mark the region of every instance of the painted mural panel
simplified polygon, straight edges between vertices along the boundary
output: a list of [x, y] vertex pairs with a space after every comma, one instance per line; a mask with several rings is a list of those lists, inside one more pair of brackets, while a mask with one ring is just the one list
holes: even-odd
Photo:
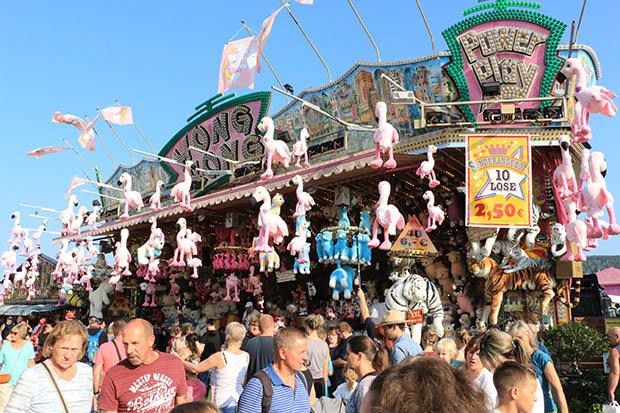
[[[121, 188], [117, 183], [122, 173], [127, 172], [132, 176], [132, 189], [139, 192], [143, 197], [154, 192], [158, 180], [162, 180], [164, 183], [168, 181], [169, 177], [162, 167], [160, 163], [156, 161], [146, 160], [142, 160], [137, 164], [131, 167], [119, 166], [116, 170], [105, 183], [109, 185]], [[119, 205], [119, 201], [103, 197], [102, 199], [103, 205], [103, 210], [108, 210], [116, 208]], [[117, 198], [123, 198], [123, 192], [101, 187], [100, 194]]]

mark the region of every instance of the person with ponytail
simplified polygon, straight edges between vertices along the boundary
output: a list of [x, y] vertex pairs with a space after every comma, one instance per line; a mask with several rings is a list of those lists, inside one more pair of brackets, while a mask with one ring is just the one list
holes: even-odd
[[364, 397], [368, 391], [372, 382], [376, 376], [388, 367], [389, 363], [389, 356], [387, 350], [381, 342], [372, 339], [366, 336], [358, 335], [350, 338], [347, 344], [347, 362], [349, 367], [356, 372], [359, 378], [357, 386], [353, 392], [346, 407], [346, 413], [359, 413]]
[[[553, 361], [549, 355], [537, 348], [534, 331], [530, 327], [525, 321], [519, 320], [511, 328], [510, 333], [514, 339], [519, 341], [528, 355], [533, 369], [542, 388], [543, 392], [545, 408], [545, 412], [553, 412], [568, 413], [568, 406], [561, 382], [554, 366]], [[555, 397], [552, 397], [551, 390], [553, 390]]]
[[[480, 346], [479, 357], [483, 364], [489, 371], [493, 372], [503, 363], [507, 361], [515, 361], [527, 367], [531, 367], [530, 359], [529, 355], [520, 340], [513, 339], [511, 335], [498, 329], [494, 328], [484, 333], [480, 342]], [[544, 413], [545, 411], [543, 392], [540, 383], [537, 381], [536, 403], [531, 413]]]

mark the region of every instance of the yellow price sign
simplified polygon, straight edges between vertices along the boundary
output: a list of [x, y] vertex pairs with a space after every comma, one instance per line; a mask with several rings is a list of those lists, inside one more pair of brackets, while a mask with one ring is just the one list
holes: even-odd
[[484, 227], [529, 227], [531, 223], [531, 158], [530, 137], [526, 135], [467, 135], [466, 140], [466, 225]]

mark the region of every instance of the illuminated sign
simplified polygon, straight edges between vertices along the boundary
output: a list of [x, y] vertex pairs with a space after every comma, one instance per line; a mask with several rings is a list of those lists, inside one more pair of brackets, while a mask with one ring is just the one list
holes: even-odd
[[[162, 150], [159, 155], [173, 159], [182, 164], [188, 159], [193, 160], [196, 167], [212, 171], [227, 170], [231, 167], [228, 162], [217, 157], [238, 161], [242, 161], [259, 157], [263, 154], [264, 148], [256, 129], [262, 117], [266, 115], [270, 99], [270, 92], [258, 92], [231, 99], [217, 97], [206, 102], [196, 108], [197, 112], [188, 121], [188, 125], [178, 132]], [[228, 180], [229, 175], [208, 175], [204, 174], [201, 178], [203, 189], [212, 188]], [[183, 166], [162, 162], [163, 167], [170, 175], [170, 184], [175, 183], [183, 179]], [[215, 155], [206, 154], [190, 149], [190, 145]]]

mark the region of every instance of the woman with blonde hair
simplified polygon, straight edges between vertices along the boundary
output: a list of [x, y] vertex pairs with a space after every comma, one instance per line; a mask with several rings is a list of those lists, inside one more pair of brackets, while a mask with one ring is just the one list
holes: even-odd
[[4, 411], [10, 398], [14, 388], [23, 372], [29, 367], [33, 366], [35, 355], [34, 348], [29, 339], [30, 334], [28, 325], [23, 323], [18, 323], [12, 327], [0, 350], [0, 366], [1, 364], [0, 374], [5, 375], [5, 381], [0, 386], [0, 411]]
[[329, 370], [329, 362], [330, 354], [328, 344], [318, 335], [323, 328], [325, 321], [323, 317], [319, 315], [312, 314], [305, 318], [304, 322], [304, 326], [308, 341], [308, 356], [309, 364], [308, 368], [312, 375], [316, 395], [317, 399], [325, 395], [325, 385], [327, 382]]
[[[545, 408], [545, 412], [553, 412], [557, 411], [564, 413], [568, 413], [568, 406], [561, 382], [550, 356], [537, 348], [534, 331], [531, 328], [525, 321], [519, 320], [511, 328], [510, 333], [514, 339], [520, 341], [525, 351], [529, 356], [531, 366], [535, 372], [538, 380], [542, 388]], [[552, 389], [555, 397], [552, 397], [551, 391]], [[556, 404], [556, 400], [559, 407]]]
[[76, 320], [60, 322], [48, 336], [44, 344], [43, 355], [47, 360], [28, 369], [22, 374], [9, 401], [5, 413], [26, 412], [39, 413], [62, 412], [90, 412], [93, 404], [93, 379], [92, 368], [86, 364], [78, 361], [85, 354], [88, 335], [84, 326]]
[[183, 361], [186, 370], [193, 374], [197, 374], [211, 369], [215, 369], [215, 393], [214, 401], [222, 413], [235, 413], [240, 395], [243, 390], [243, 383], [249, 363], [249, 354], [241, 350], [241, 345], [246, 334], [246, 329], [244, 325], [238, 322], [231, 322], [226, 326], [225, 333], [225, 350], [213, 354], [205, 360], [197, 364]]
[[[488, 370], [492, 372], [503, 363], [507, 361], [515, 361], [527, 367], [531, 367], [530, 358], [523, 344], [520, 340], [515, 339], [509, 334], [494, 328], [483, 334], [481, 338], [479, 356], [482, 363]], [[540, 383], [537, 381], [537, 400], [532, 413], [545, 413], [543, 392]]]

